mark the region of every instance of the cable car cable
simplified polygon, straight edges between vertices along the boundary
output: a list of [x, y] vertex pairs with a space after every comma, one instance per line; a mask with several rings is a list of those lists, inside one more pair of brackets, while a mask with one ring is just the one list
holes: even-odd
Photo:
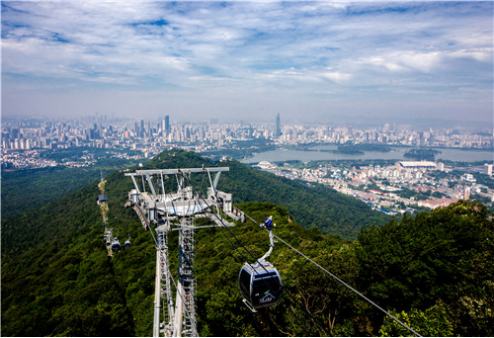
[[[274, 235], [276, 238], [293, 250], [310, 262], [318, 267], [323, 271], [352, 291], [369, 303], [374, 306], [385, 314], [387, 315], [414, 334], [419, 337], [423, 337], [407, 325], [402, 322], [394, 316], [378, 305], [361, 293], [339, 278], [324, 268], [302, 253], [286, 242], [278, 236]], [[257, 222], [248, 215], [244, 213], [248, 218], [258, 225], [260, 224]]]
[[[332, 336], [332, 334], [315, 318], [297, 301], [288, 289], [287, 289], [282, 285], [280, 285], [280, 286], [282, 290], [287, 292], [290, 298], [308, 315], [313, 319], [316, 324], [322, 328], [328, 335]], [[226, 234], [224, 230], [225, 226], [221, 227], [219, 227], [222, 231], [225, 237], [234, 248], [241, 256], [244, 261], [254, 270], [253, 266], [249, 263], [248, 262], [246, 258], [231, 241]], [[307, 331], [311, 331], [310, 330], [305, 324], [298, 316], [294, 310], [293, 312], [294, 314], [301, 323], [306, 327]], [[240, 243], [244, 248], [250, 255], [250, 253], [247, 248], [246, 249], [240, 241]], [[260, 279], [267, 285], [268, 285], [266, 281], [264, 279]], [[261, 263], [260, 266], [266, 271], [267, 273], [267, 271]], [[233, 234], [233, 233], [231, 234], [239, 241]], [[255, 260], [259, 263], [257, 259]]]
[[[282, 285], [280, 285], [281, 289], [287, 292], [290, 297], [307, 315], [311, 317], [315, 323], [325, 331], [328, 335], [333, 336], [328, 329], [317, 320], [307, 309], [302, 306], [286, 288]], [[223, 222], [223, 219], [214, 213], [214, 214], [219, 220], [223, 226], [219, 228], [225, 228], [237, 241], [252, 258], [268, 273], [267, 269], [261, 264], [237, 237], [233, 233], [230, 229], [227, 228]], [[237, 249], [237, 251], [247, 263], [252, 269], [252, 266], [245, 258]], [[209, 208], [210, 206], [204, 198], [200, 197], [207, 204]], [[232, 242], [228, 239], [230, 243]]]
[[[325, 331], [328, 335], [333, 336], [329, 330], [325, 328], [325, 326], [318, 321], [304, 306], [300, 304], [288, 290], [280, 284], [281, 289], [287, 292], [291, 299], [321, 328]], [[222, 228], [226, 229], [253, 259], [264, 269], [266, 273], [268, 273], [267, 269], [254, 256], [245, 246], [235, 235], [224, 223], [223, 219], [220, 216], [213, 212], [214, 216], [216, 216], [220, 222], [223, 226]], [[197, 197], [201, 199], [205, 202], [209, 209], [211, 206], [206, 199], [202, 196], [202, 192]], [[252, 265], [246, 260], [244, 254], [243, 256], [237, 248], [236, 249], [237, 251], [251, 268], [255, 271]], [[192, 184], [190, 178], [185, 178]], [[261, 278], [261, 279], [267, 286], [267, 282]], [[233, 245], [233, 244], [227, 237], [228, 241]], [[226, 238], [226, 234], [224, 233], [224, 234]], [[250, 217], [246, 214], [249, 218]]]
[[[230, 244], [237, 252], [241, 256], [242, 260], [254, 270], [253, 266], [249, 263], [245, 256], [240, 252], [238, 248], [230, 239], [227, 235], [224, 229], [226, 228], [246, 251], [255, 259], [252, 255], [238, 238], [227, 228], [223, 222], [223, 219], [216, 214], [214, 214], [220, 221], [223, 226], [218, 228], [221, 228], [222, 233]], [[310, 329], [305, 323], [297, 314], [292, 307], [292, 311], [295, 316], [302, 324], [309, 333]], [[332, 335], [319, 323], [317, 323], [317, 320], [309, 313], [299, 304], [297, 304], [310, 316], [316, 321], [317, 326], [318, 324], [327, 334]], [[297, 303], [292, 294], [285, 288], [281, 285], [282, 290], [286, 291], [292, 299]], [[204, 195], [200, 192], [199, 196], [206, 204], [210, 209], [211, 205], [202, 197]], [[267, 283], [267, 281], [261, 278], [264, 284], [269, 286]], [[260, 264], [266, 272], [267, 271], [262, 264]], [[259, 262], [256, 258], [256, 262], [259, 263]]]

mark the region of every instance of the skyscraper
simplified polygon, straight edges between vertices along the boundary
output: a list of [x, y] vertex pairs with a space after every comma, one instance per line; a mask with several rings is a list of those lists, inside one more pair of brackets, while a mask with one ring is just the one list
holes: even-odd
[[279, 138], [282, 135], [281, 130], [280, 114], [278, 112], [276, 119], [276, 123], [275, 138]]
[[166, 135], [170, 134], [171, 129], [170, 128], [169, 115], [166, 115], [165, 118], [165, 129], [164, 129], [166, 133]]

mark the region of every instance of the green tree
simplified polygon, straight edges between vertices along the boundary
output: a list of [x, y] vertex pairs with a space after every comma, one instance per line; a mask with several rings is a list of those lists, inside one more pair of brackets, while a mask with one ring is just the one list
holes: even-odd
[[[419, 334], [426, 337], [449, 337], [453, 336], [453, 324], [447, 314], [446, 309], [443, 303], [439, 302], [438, 304], [424, 311], [416, 309], [411, 309], [408, 313], [404, 311], [399, 312], [391, 311], [391, 314]], [[382, 326], [379, 331], [379, 336], [392, 337], [403, 337], [414, 336], [413, 333], [390, 317], [386, 317]]]
[[[483, 205], [475, 201], [461, 201], [446, 208], [437, 209], [428, 213], [420, 213], [414, 218], [407, 215], [400, 221], [394, 220], [381, 228], [371, 227], [363, 230], [359, 236], [360, 244], [356, 251], [360, 266], [359, 287], [381, 306], [407, 312], [412, 308], [423, 311], [431, 307], [439, 300], [443, 300], [452, 316], [456, 334], [467, 335], [488, 335], [492, 330], [492, 293], [492, 289], [488, 282], [494, 280], [493, 251], [493, 214]], [[373, 321], [379, 321], [377, 315], [373, 315]], [[483, 320], [475, 321], [477, 317]]]

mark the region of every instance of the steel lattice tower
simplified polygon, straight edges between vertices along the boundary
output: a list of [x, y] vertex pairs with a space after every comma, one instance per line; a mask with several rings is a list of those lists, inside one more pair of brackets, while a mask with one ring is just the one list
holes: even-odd
[[[227, 167], [208, 168], [147, 170], [140, 170], [125, 175], [131, 177], [135, 188], [129, 192], [129, 199], [125, 205], [135, 210], [145, 230], [153, 231], [149, 224], [154, 224], [155, 239], [157, 251], [156, 256], [156, 271], [153, 336], [198, 336], [196, 321], [196, 279], [194, 275], [195, 235], [196, 229], [224, 226], [234, 226], [233, 221], [245, 221], [245, 215], [239, 210], [232, 206], [232, 195], [216, 189], [221, 172], [228, 171]], [[168, 239], [169, 231], [178, 231], [178, 274], [176, 283], [172, 276], [169, 262]], [[193, 194], [192, 186], [185, 186], [192, 173], [202, 173], [208, 177], [209, 185], [206, 199], [198, 194]], [[171, 175], [176, 176], [177, 190], [173, 192], [165, 192], [165, 180]], [[194, 221], [199, 218], [211, 220], [213, 224], [197, 226]], [[173, 299], [173, 287], [177, 293]], [[216, 173], [213, 180], [211, 173]]]

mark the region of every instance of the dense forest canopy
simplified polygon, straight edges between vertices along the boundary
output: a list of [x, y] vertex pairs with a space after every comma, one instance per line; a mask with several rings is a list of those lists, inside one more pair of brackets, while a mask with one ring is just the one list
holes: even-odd
[[[493, 336], [494, 321], [493, 213], [480, 203], [461, 201], [448, 207], [389, 222], [381, 226], [368, 225], [362, 230], [356, 225], [348, 233], [358, 232], [358, 241], [348, 241], [339, 236], [325, 234], [315, 227], [308, 229], [300, 225], [302, 219], [319, 221], [320, 209], [316, 204], [299, 209], [300, 215], [294, 215], [289, 198], [293, 190], [301, 192], [300, 204], [317, 203], [323, 192], [255, 171], [236, 162], [211, 163], [195, 154], [174, 151], [164, 153], [143, 167], [199, 167], [203, 164], [230, 167], [230, 172], [221, 176], [219, 190], [240, 194], [237, 206], [257, 221], [263, 221], [268, 214], [274, 217], [276, 235], [401, 319], [423, 336]], [[107, 177], [106, 192], [109, 197], [109, 224], [119, 236], [131, 235], [133, 246], [108, 258], [102, 238], [103, 227], [96, 201], [98, 189], [94, 183], [38, 209], [2, 221], [2, 336], [151, 336], [154, 291], [155, 249], [151, 235], [143, 230], [138, 219], [132, 211], [123, 207], [132, 183], [122, 172], [115, 172]], [[278, 306], [253, 314], [243, 305], [237, 283], [238, 274], [247, 255], [233, 245], [229, 233], [217, 228], [197, 231], [195, 274], [197, 278], [198, 328], [200, 336], [324, 336], [329, 334], [338, 336], [411, 335], [407, 331], [285, 245], [277, 242], [270, 259], [280, 272], [287, 292]], [[249, 220], [230, 229], [255, 257], [260, 257], [270, 247], [267, 233]], [[172, 271], [176, 271], [177, 235], [174, 231], [170, 239]], [[267, 202], [277, 193], [280, 201], [279, 205]], [[339, 203], [329, 200], [326, 205], [337, 208], [346, 201]], [[352, 215], [356, 224], [363, 215]], [[357, 213], [358, 208], [348, 203], [348, 207]], [[201, 177], [194, 182], [200, 188]], [[344, 228], [344, 222], [334, 229]]]
[[[106, 176], [116, 170], [126, 168], [137, 163], [135, 160], [131, 160], [112, 158], [99, 159], [96, 165], [85, 167], [70, 168], [63, 166], [16, 170], [1, 170], [2, 189], [1, 196], [2, 196], [1, 211], [2, 217], [10, 217], [17, 213], [22, 213], [27, 211], [36, 209], [50, 202], [58, 199], [68, 194], [89, 184], [99, 180], [102, 175]], [[59, 152], [64, 153], [61, 149]]]

